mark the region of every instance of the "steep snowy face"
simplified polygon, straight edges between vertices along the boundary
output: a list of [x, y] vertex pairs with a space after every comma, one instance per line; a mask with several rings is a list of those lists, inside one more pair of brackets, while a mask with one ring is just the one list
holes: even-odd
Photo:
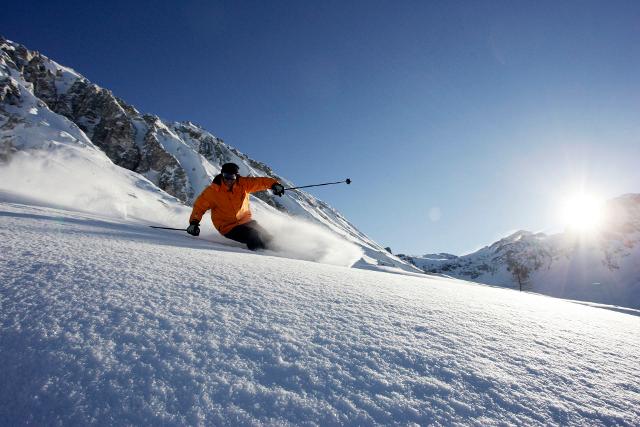
[[[287, 186], [294, 186], [290, 181], [277, 174], [265, 164], [251, 159], [202, 128], [190, 122], [168, 123], [155, 116], [141, 113], [109, 91], [94, 84], [73, 70], [63, 66], [34, 51], [0, 37], [0, 129], [3, 138], [0, 142], [0, 160], [8, 160], [12, 152], [28, 149], [50, 150], [54, 143], [66, 148], [69, 144], [80, 144], [105, 154], [115, 165], [138, 174], [170, 195], [187, 204], [191, 204], [200, 192], [209, 184], [225, 162], [234, 162], [239, 165], [242, 175], [274, 177]], [[288, 191], [282, 199], [266, 192], [255, 194], [254, 204], [259, 212], [288, 214], [318, 224], [348, 241], [361, 247], [364, 255], [358, 266], [365, 268], [376, 266], [399, 268], [415, 272], [419, 270], [389, 253], [380, 245], [370, 239], [333, 208], [304, 191]]]
[[[26, 197], [42, 204], [70, 207], [75, 210], [97, 212], [105, 216], [125, 218], [145, 218], [149, 221], [174, 223], [177, 218], [188, 214], [188, 209], [175, 198], [162, 191], [141, 175], [115, 165], [86, 135], [77, 125], [65, 117], [51, 111], [43, 101], [34, 95], [34, 85], [26, 81], [23, 75], [17, 71], [19, 66], [6, 53], [7, 45], [3, 45], [0, 55], [0, 191]], [[66, 71], [57, 74], [70, 73]]]
[[444, 274], [456, 277], [495, 285], [520, 288], [556, 296], [638, 308], [640, 304], [640, 194], [629, 194], [610, 200], [605, 207], [605, 222], [597, 233], [589, 237], [571, 232], [548, 236], [542, 233], [519, 231], [469, 255], [458, 257], [428, 255], [421, 257], [404, 256], [405, 259], [427, 272]]
[[[190, 149], [157, 117], [143, 115], [107, 90], [95, 85], [77, 73], [56, 63], [37, 52], [31, 51], [19, 45], [0, 38], [0, 44], [3, 56], [12, 76], [23, 81], [35, 97], [44, 103], [53, 112], [65, 117], [77, 125], [95, 145], [103, 151], [117, 165], [145, 176], [163, 190], [185, 202], [192, 202], [197, 192], [210, 182], [209, 177], [214, 170], [207, 170], [192, 159], [199, 157], [196, 152], [189, 155]], [[182, 156], [176, 156], [182, 149]]]

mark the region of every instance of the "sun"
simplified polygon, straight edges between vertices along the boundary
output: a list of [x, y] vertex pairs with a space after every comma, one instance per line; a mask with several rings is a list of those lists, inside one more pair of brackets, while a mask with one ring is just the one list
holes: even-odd
[[604, 209], [604, 202], [596, 196], [584, 193], [578, 193], [568, 198], [562, 206], [562, 219], [566, 227], [570, 230], [576, 232], [584, 233], [596, 231], [603, 221]]

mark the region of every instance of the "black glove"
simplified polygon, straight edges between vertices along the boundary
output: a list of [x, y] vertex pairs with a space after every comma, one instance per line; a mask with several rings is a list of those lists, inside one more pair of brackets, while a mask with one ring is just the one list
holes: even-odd
[[200, 234], [199, 221], [195, 220], [192, 220], [190, 223], [189, 227], [186, 229], [187, 233], [188, 233], [194, 236], [198, 236]]
[[285, 188], [279, 183], [274, 183], [271, 187], [271, 189], [275, 195], [280, 196], [280, 197], [284, 194]]

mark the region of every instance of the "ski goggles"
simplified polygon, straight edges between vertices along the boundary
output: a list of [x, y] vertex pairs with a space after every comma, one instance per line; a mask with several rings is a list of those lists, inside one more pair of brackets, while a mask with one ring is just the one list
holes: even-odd
[[222, 176], [224, 180], [231, 181], [236, 180], [236, 174], [230, 173], [222, 173]]

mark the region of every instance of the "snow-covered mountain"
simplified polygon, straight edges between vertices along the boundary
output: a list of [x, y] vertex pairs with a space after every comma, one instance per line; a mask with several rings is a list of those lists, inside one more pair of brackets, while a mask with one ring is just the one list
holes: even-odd
[[607, 204], [604, 217], [606, 221], [597, 232], [589, 236], [569, 231], [553, 235], [519, 231], [473, 253], [459, 257], [447, 254], [402, 257], [427, 272], [455, 277], [493, 285], [520, 288], [558, 297], [640, 308], [640, 194], [629, 194], [610, 200]]
[[[239, 164], [243, 175], [275, 177], [287, 186], [294, 186], [289, 180], [278, 175], [265, 164], [251, 159], [202, 128], [190, 122], [170, 123], [148, 114], [143, 114], [107, 90], [93, 84], [77, 72], [23, 46], [0, 37], [0, 174], [4, 174], [0, 189], [51, 200], [53, 195], [59, 204], [85, 210], [100, 210], [121, 215], [133, 215], [175, 227], [184, 226], [188, 217], [180, 207], [180, 202], [189, 205], [219, 172], [221, 165], [230, 161]], [[253, 202], [259, 215], [283, 220], [290, 216], [317, 224], [338, 238], [359, 246], [362, 254], [353, 265], [363, 268], [396, 268], [416, 272], [421, 271], [394, 256], [362, 233], [339, 212], [306, 192], [293, 190], [280, 199], [267, 192], [256, 193]], [[297, 243], [317, 252], [322, 250], [317, 240]], [[149, 203], [150, 198], [170, 208], [171, 214], [157, 212], [157, 203]], [[9, 177], [7, 164], [14, 170]]]

